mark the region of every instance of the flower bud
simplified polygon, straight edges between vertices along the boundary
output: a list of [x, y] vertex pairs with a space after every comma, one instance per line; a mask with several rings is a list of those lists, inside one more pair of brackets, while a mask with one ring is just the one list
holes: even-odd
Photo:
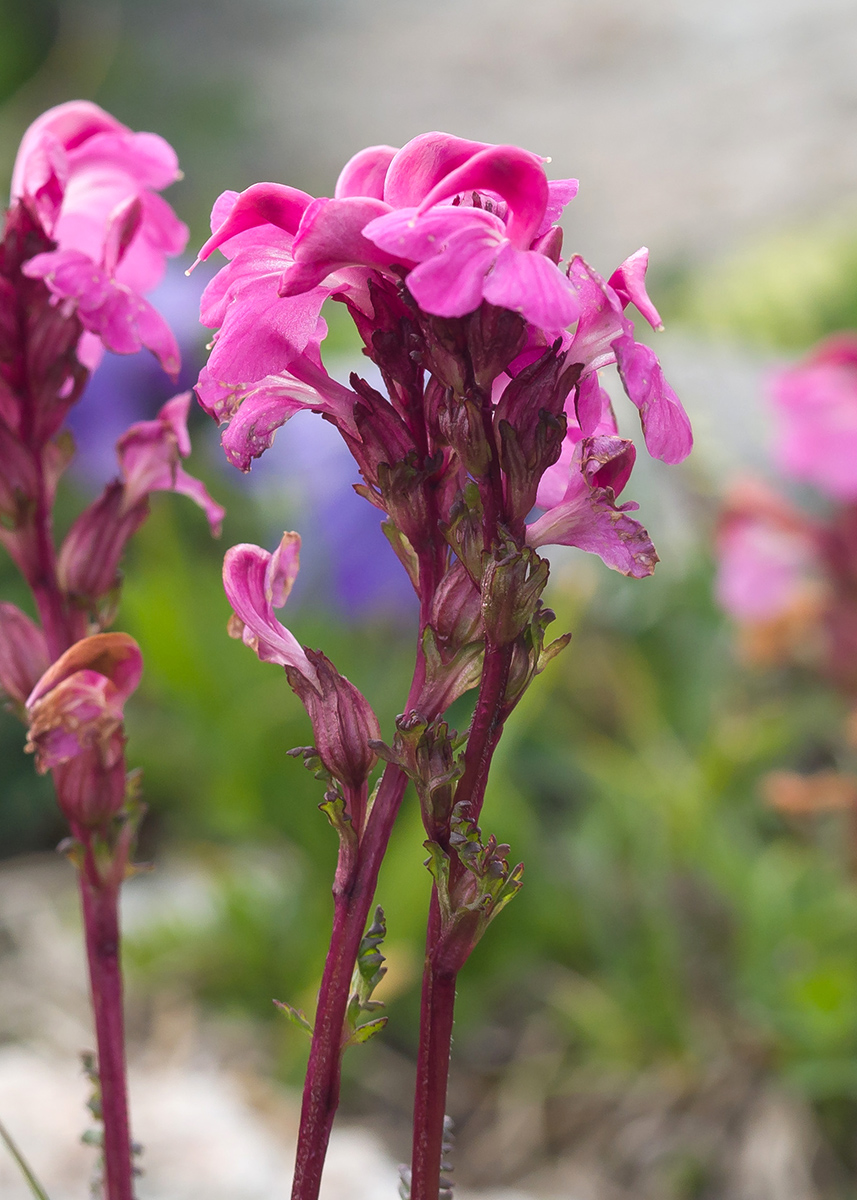
[[429, 623], [434, 630], [441, 653], [454, 654], [466, 644], [481, 639], [481, 598], [480, 593], [461, 561], [455, 561], [443, 577], [434, 595]]
[[44, 635], [35, 623], [12, 603], [0, 603], [0, 686], [12, 702], [21, 707], [50, 663]]
[[318, 686], [294, 667], [285, 667], [289, 682], [305, 706], [312, 722], [317, 752], [323, 764], [333, 777], [352, 788], [361, 788], [378, 758], [368, 742], [380, 739], [380, 726], [372, 709], [359, 690], [337, 671], [331, 662], [319, 651], [306, 650], [306, 657], [315, 671]]
[[92, 747], [52, 769], [58, 805], [70, 824], [96, 830], [122, 810], [126, 792], [126, 774], [124, 752], [124, 738], [118, 730], [113, 736], [106, 761], [101, 747]]
[[63, 542], [58, 559], [58, 576], [61, 587], [75, 604], [92, 612], [99, 610], [103, 600], [117, 587], [119, 576], [119, 563], [127, 543], [148, 516], [149, 508], [145, 498], [127, 509], [125, 501], [125, 488], [121, 482], [115, 481], [107, 485], [102, 495], [77, 518]]
[[496, 645], [503, 645], [514, 641], [532, 620], [549, 575], [549, 564], [528, 548], [521, 550], [510, 547], [502, 557], [490, 557], [486, 563], [482, 579], [482, 616], [487, 637]]

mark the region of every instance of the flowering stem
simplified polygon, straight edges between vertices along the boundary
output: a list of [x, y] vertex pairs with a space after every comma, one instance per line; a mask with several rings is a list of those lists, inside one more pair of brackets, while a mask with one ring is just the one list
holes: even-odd
[[103, 1147], [106, 1200], [133, 1200], [133, 1170], [127, 1096], [122, 983], [119, 949], [118, 881], [102, 879], [95, 864], [91, 841], [84, 844], [86, 860], [79, 877], [97, 1047], [103, 1130]]
[[333, 929], [319, 994], [313, 1037], [303, 1095], [292, 1200], [316, 1200], [333, 1120], [338, 1105], [345, 1019], [354, 967], [374, 896], [380, 867], [408, 779], [399, 767], [389, 764], [386, 769], [368, 819], [355, 866], [350, 879], [335, 888]]
[[[454, 964], [441, 960], [441, 917], [437, 891], [433, 886], [426, 939], [426, 954], [421, 998], [420, 1039], [415, 1090], [410, 1200], [437, 1200], [439, 1192], [446, 1103], [457, 975]], [[493, 754], [499, 740], [505, 715], [504, 700], [512, 654], [513, 645], [495, 646], [489, 643], [486, 647], [483, 674], [465, 754], [464, 770], [455, 793], [455, 803], [468, 802], [474, 821], [481, 808]], [[453, 855], [450, 865], [451, 880], [462, 868]], [[465, 949], [462, 965], [470, 951]]]
[[436, 1200], [439, 1195], [447, 1084], [454, 1013], [456, 974], [438, 970], [433, 958], [440, 932], [440, 913], [436, 889], [433, 888], [427, 935], [427, 944], [421, 1001], [420, 1034], [414, 1108], [412, 1165], [410, 1200]]

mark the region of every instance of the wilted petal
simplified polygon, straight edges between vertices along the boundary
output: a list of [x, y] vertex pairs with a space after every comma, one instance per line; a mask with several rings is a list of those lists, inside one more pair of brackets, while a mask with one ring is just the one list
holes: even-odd
[[581, 489], [527, 527], [527, 544], [535, 548], [550, 544], [573, 546], [598, 555], [607, 566], [627, 576], [642, 578], [651, 574], [659, 558], [647, 532], [641, 524], [627, 515], [634, 506], [629, 504], [617, 507], [609, 489]]
[[[610, 567], [626, 575], [641, 578], [652, 573], [658, 558], [647, 531], [627, 514], [638, 507], [633, 501], [617, 507], [615, 499], [627, 483], [635, 458], [635, 450], [631, 441], [610, 435], [583, 439], [576, 448], [563, 498], [527, 528], [527, 544], [536, 547], [551, 544], [574, 546], [597, 555]], [[539, 502], [543, 503], [548, 497], [540, 491]]]
[[43, 772], [67, 761], [86, 749], [96, 746], [112, 759], [117, 751], [114, 735], [122, 724], [124, 704], [139, 683], [143, 664], [139, 646], [125, 633], [105, 633], [82, 639], [65, 652], [41, 677], [26, 701], [30, 724], [27, 749], [36, 753], [38, 771]]

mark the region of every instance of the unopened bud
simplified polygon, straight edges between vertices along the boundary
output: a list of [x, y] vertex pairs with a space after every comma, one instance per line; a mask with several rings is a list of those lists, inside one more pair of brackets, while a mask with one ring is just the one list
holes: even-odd
[[48, 668], [49, 660], [44, 634], [32, 620], [12, 604], [0, 602], [0, 685], [10, 700], [22, 707], [38, 680]]
[[549, 575], [549, 564], [527, 547], [522, 550], [510, 547], [501, 557], [489, 557], [486, 563], [482, 579], [482, 616], [487, 637], [496, 645], [503, 645], [514, 641], [532, 620]]
[[351, 682], [338, 673], [332, 663], [319, 651], [306, 650], [306, 656], [316, 671], [317, 687], [293, 667], [286, 667], [289, 682], [305, 706], [312, 722], [316, 748], [322, 763], [332, 776], [348, 787], [361, 788], [378, 758], [369, 743], [380, 738], [380, 725], [367, 700]]

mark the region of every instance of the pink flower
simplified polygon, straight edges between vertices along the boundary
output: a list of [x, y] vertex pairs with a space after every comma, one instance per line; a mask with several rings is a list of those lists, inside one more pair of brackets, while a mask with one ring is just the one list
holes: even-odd
[[63, 589], [80, 607], [96, 611], [117, 586], [119, 563], [126, 544], [148, 516], [147, 498], [154, 491], [171, 491], [188, 496], [206, 513], [213, 536], [219, 536], [225, 510], [215, 502], [201, 482], [188, 474], [181, 465], [181, 459], [189, 455], [191, 448], [187, 427], [187, 416], [192, 394], [186, 391], [167, 402], [154, 420], [134, 423], [116, 443], [121, 477], [108, 484], [101, 496], [79, 515], [66, 536], [58, 557], [58, 578]]
[[857, 334], [842, 333], [823, 342], [803, 362], [775, 373], [770, 380], [770, 396], [779, 419], [775, 453], [781, 468], [795, 478], [815, 485], [822, 492], [838, 500], [851, 501], [857, 498]]
[[[226, 552], [223, 571], [224, 588], [235, 614], [229, 624], [230, 635], [240, 638], [256, 652], [261, 661], [277, 663], [285, 668], [288, 680], [306, 708], [312, 722], [317, 752], [327, 770], [349, 788], [365, 790], [365, 780], [377, 758], [369, 743], [381, 736], [376, 716], [362, 694], [319, 652], [305, 650], [274, 615], [274, 610], [286, 604], [299, 568], [300, 535], [286, 532], [273, 555], [252, 544], [239, 544]], [[359, 828], [362, 816], [362, 804], [351, 815]]]
[[611, 435], [584, 437], [577, 443], [567, 475], [567, 484], [561, 495], [557, 495], [557, 474], [553, 474], [539, 494], [538, 503], [546, 508], [546, 512], [527, 528], [527, 544], [535, 548], [549, 544], [573, 546], [597, 555], [610, 567], [626, 575], [641, 578], [652, 573], [659, 558], [644, 527], [626, 514], [639, 508], [635, 501], [616, 505], [616, 498], [625, 487], [636, 457], [634, 446], [630, 441]]
[[87, 749], [98, 749], [104, 767], [112, 767], [121, 756], [124, 743], [120, 733], [125, 702], [138, 685], [142, 672], [142, 655], [135, 641], [125, 633], [103, 633], [78, 641], [46, 670], [25, 702], [30, 724], [27, 750], [36, 753], [37, 770], [41, 773], [65, 763]]
[[274, 612], [286, 603], [299, 569], [300, 535], [286, 532], [274, 554], [252, 544], [240, 544], [228, 549], [224, 560], [223, 575], [224, 588], [235, 615], [230, 624], [230, 634], [241, 639], [256, 652], [261, 661], [275, 663], [295, 670], [314, 685], [317, 679], [315, 671], [297, 640], [275, 617]]
[[790, 611], [812, 585], [820, 566], [817, 532], [813, 524], [761, 481], [749, 479], [733, 486], [717, 534], [718, 571], [715, 591], [718, 601], [730, 615], [741, 621], [758, 622], [778, 617]]
[[[576, 328], [568, 343], [567, 361], [582, 364], [582, 384], [602, 367], [616, 362], [626, 394], [638, 408], [647, 448], [653, 456], [671, 464], [682, 461], [692, 449], [692, 435], [689, 420], [677, 396], [666, 380], [656, 357], [649, 347], [634, 340], [632, 322], [623, 314], [626, 304], [632, 301], [657, 328], [661, 321], [645, 290], [644, 279], [648, 253], [644, 247], [618, 268], [611, 278], [619, 290], [605, 281], [579, 256], [575, 255], [569, 266], [569, 277], [580, 301], [581, 314]], [[583, 392], [578, 414], [584, 434], [595, 432], [591, 422], [600, 418], [600, 403], [596, 400], [591, 414], [585, 400], [595, 392]]]
[[[158, 193], [181, 176], [173, 149], [155, 134], [133, 132], [94, 104], [75, 100], [47, 111], [32, 124], [22, 140], [13, 172], [12, 199], [28, 205], [57, 249], [36, 256], [24, 268], [26, 274], [45, 280], [57, 300], [74, 304], [88, 333], [116, 352], [131, 353], [145, 345], [157, 354], [168, 372], [176, 374], [179, 353], [168, 327], [142, 296], [162, 279], [166, 257], [183, 251], [188, 231]], [[96, 364], [98, 351], [90, 337], [79, 352], [90, 367]]]

